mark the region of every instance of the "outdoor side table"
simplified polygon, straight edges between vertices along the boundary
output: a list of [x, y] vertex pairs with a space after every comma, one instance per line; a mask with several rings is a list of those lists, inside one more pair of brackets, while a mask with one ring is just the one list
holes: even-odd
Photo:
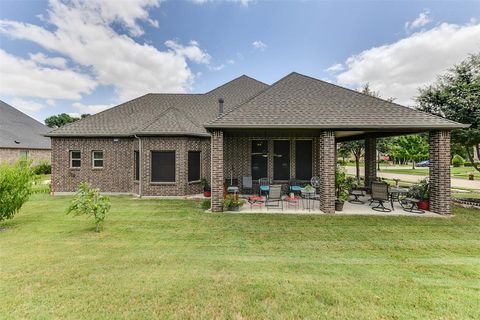
[[400, 196], [403, 195], [407, 194], [409, 191], [410, 190], [406, 188], [396, 187], [390, 187], [389, 190], [390, 197], [390, 201], [392, 206], [392, 210], [394, 208], [393, 206], [393, 202], [395, 201], [399, 202], [402, 206], [403, 207], [400, 200]]
[[363, 191], [354, 189], [350, 191], [349, 194], [350, 195], [354, 196], [354, 199], [349, 200], [350, 203], [360, 204], [364, 204], [364, 201], [360, 200], [359, 197], [364, 195]]
[[406, 206], [411, 205], [408, 207], [404, 207], [404, 211], [405, 211], [413, 213], [424, 213], [424, 211], [419, 208], [418, 205], [418, 204], [420, 200], [412, 198], [408, 198], [404, 199]]
[[296, 211], [299, 207], [299, 203], [302, 197], [296, 196], [291, 197], [287, 195], [284, 199], [287, 205], [287, 209], [291, 207], [289, 206], [293, 206]]
[[303, 204], [303, 208], [309, 211], [311, 211], [313, 208], [314, 210], [314, 202], [316, 197], [316, 193], [315, 190], [311, 191], [307, 191], [304, 189], [301, 190], [301, 195], [303, 199], [302, 204]]

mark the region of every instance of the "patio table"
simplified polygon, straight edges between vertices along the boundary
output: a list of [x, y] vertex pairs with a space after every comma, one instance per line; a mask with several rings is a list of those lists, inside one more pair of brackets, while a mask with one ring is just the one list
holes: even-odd
[[313, 208], [314, 210], [314, 202], [317, 198], [318, 200], [318, 195], [316, 195], [316, 191], [314, 190], [310, 191], [306, 191], [304, 187], [302, 190], [301, 188], [301, 195], [304, 201], [302, 201], [303, 206], [305, 210], [311, 211]]
[[390, 199], [392, 207], [393, 211], [394, 210], [393, 206], [393, 202], [396, 201], [403, 207], [402, 202], [401, 204], [400, 196], [405, 195], [409, 192], [409, 189], [407, 188], [396, 187], [393, 187], [389, 188]]

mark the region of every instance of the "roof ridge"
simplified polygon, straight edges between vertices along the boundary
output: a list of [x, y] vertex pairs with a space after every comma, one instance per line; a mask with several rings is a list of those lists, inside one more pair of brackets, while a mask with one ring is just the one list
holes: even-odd
[[218, 120], [222, 119], [224, 117], [229, 114], [238, 109], [243, 105], [252, 100], [261, 94], [264, 93], [289, 76], [295, 73], [296, 72], [292, 72], [287, 75], [281, 78], [270, 85], [256, 94], [239, 104], [234, 106], [228, 111], [218, 116], [213, 120], [206, 122], [204, 125], [212, 124]]
[[438, 117], [451, 122], [455, 122], [455, 121], [436, 115], [426, 112], [413, 108], [402, 105], [392, 101], [389, 101], [383, 98], [370, 95], [350, 88], [341, 86], [336, 84], [313, 77], [296, 72], [291, 72], [288, 76], [295, 74], [299, 75], [303, 77], [318, 81], [334, 87], [349, 91], [365, 97], [367, 97], [375, 99], [400, 107], [430, 116], [436, 118]]
[[232, 82], [244, 77], [255, 81], [257, 82], [268, 86], [269, 85], [265, 83], [254, 78], [248, 76], [244, 74], [242, 74], [242, 75], [235, 78], [215, 88], [204, 93], [204, 95], [206, 95], [229, 84], [232, 83]]
[[26, 117], [27, 117], [32, 120], [42, 125], [47, 128], [49, 128], [46, 124], [41, 122], [25, 113], [13, 106], [9, 104], [2, 100], [0, 100], [0, 102], [13, 109], [17, 112]]

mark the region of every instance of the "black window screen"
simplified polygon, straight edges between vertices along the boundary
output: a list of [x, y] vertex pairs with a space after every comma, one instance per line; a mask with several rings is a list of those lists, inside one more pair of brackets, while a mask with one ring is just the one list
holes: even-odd
[[296, 179], [303, 180], [310, 180], [312, 176], [312, 140], [297, 140], [296, 143]]
[[290, 176], [290, 141], [286, 140], [279, 140], [274, 142], [274, 180], [289, 180]]
[[189, 151], [188, 154], [188, 180], [191, 181], [196, 181], [200, 180], [200, 152], [198, 151]]
[[151, 182], [175, 182], [175, 151], [152, 151]]
[[268, 161], [268, 142], [265, 140], [252, 140], [251, 168], [252, 172], [252, 179], [257, 180], [261, 178], [268, 178], [268, 165], [267, 167]]
[[137, 181], [139, 180], [140, 172], [140, 162], [139, 151], [134, 151], [134, 156], [135, 174], [135, 178], [134, 176], [135, 181]]

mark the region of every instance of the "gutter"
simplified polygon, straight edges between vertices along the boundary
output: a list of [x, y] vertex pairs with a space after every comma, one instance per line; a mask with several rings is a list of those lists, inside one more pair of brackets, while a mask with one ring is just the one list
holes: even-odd
[[137, 139], [138, 139], [139, 143], [139, 159], [138, 163], [139, 169], [139, 181], [138, 179], [139, 185], [139, 190], [138, 194], [141, 199], [142, 195], [142, 182], [143, 178], [142, 173], [142, 155], [143, 153], [142, 142], [141, 138], [136, 135], [133, 136]]

